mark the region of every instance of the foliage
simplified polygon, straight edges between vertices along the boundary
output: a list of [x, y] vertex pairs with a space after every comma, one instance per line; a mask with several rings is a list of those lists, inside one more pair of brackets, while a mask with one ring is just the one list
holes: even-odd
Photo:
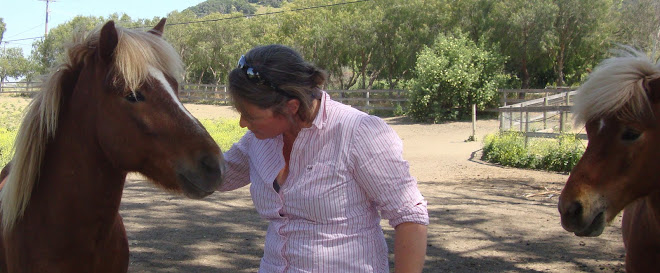
[[11, 159], [13, 155], [13, 146], [23, 114], [23, 112], [27, 105], [29, 100], [25, 99], [17, 99], [10, 102], [0, 103], [0, 108], [4, 110], [0, 112], [0, 169], [4, 167]]
[[78, 16], [70, 21], [50, 30], [49, 34], [43, 39], [34, 43], [31, 58], [37, 66], [36, 71], [39, 74], [43, 75], [47, 74], [49, 69], [57, 63], [64, 62], [65, 46], [73, 41], [74, 32], [83, 31], [88, 31], [93, 29], [104, 22], [105, 22], [104, 18], [98, 17], [88, 17]]
[[23, 55], [21, 47], [8, 48], [4, 48], [0, 48], [0, 85], [9, 78], [18, 78], [24, 76], [29, 72], [31, 65], [29, 61]]
[[4, 33], [6, 30], [6, 24], [4, 23], [4, 19], [2, 18], [0, 18], [0, 42], [2, 42]]
[[506, 65], [507, 70], [517, 75], [521, 82], [520, 88], [524, 89], [531, 88], [545, 88], [548, 82], [543, 76], [548, 72], [552, 72], [553, 68], [551, 60], [547, 58], [548, 53], [544, 45], [547, 41], [548, 35], [552, 30], [556, 8], [552, 0], [508, 0], [504, 1], [496, 1], [493, 5], [488, 20], [492, 27], [486, 36], [489, 42], [499, 47], [499, 52], [510, 57]]
[[500, 133], [487, 135], [484, 140], [482, 159], [489, 162], [513, 167], [545, 170], [569, 173], [577, 163], [584, 152], [584, 143], [573, 134], [565, 134], [561, 135], [556, 139], [530, 139], [528, 145], [525, 147], [525, 138], [523, 134], [519, 132], [504, 132]]
[[194, 6], [188, 8], [183, 11], [192, 11], [197, 17], [203, 17], [215, 13], [230, 14], [236, 12], [240, 12], [246, 15], [250, 15], [256, 13], [256, 8], [245, 0], [207, 0]]
[[464, 118], [471, 114], [471, 104], [476, 104], [479, 109], [484, 109], [488, 106], [495, 105], [497, 97], [497, 89], [503, 87], [510, 76], [504, 73], [503, 66], [505, 58], [497, 54], [477, 45], [464, 34], [459, 33], [455, 36], [439, 35], [433, 45], [422, 50], [418, 57], [415, 69], [415, 77], [410, 83], [409, 115], [417, 121], [425, 121], [438, 122], [444, 120], [452, 120]]

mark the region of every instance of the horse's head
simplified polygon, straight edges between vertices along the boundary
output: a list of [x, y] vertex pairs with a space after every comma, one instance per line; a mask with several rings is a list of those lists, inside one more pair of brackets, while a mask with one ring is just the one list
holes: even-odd
[[627, 205], [637, 199], [660, 189], [660, 171], [654, 168], [660, 167], [660, 97], [660, 68], [641, 54], [634, 56], [613, 58], [602, 63], [581, 87], [575, 100], [574, 112], [577, 121], [586, 123], [588, 138], [588, 145], [583, 156], [573, 170], [560, 196], [558, 205], [563, 228], [580, 236], [597, 236], [601, 234], [605, 226], [609, 222]]
[[71, 104], [89, 108], [83, 113], [89, 113], [90, 122], [95, 124], [95, 134], [104, 157], [108, 159], [113, 167], [126, 172], [139, 172], [166, 189], [183, 192], [187, 197], [200, 198], [211, 194], [221, 182], [224, 163], [220, 149], [200, 122], [189, 113], [178, 98], [178, 78], [182, 71], [181, 61], [175, 51], [161, 36], [165, 22], [164, 18], [155, 28], [147, 32], [118, 28], [111, 20], [99, 30], [98, 39], [90, 39], [87, 46], [95, 50], [83, 65], [71, 98]]

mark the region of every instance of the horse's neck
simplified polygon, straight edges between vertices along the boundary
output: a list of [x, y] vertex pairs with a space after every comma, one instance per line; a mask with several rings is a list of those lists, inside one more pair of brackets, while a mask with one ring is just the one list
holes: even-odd
[[[52, 141], [47, 144], [39, 180], [33, 192], [31, 203], [49, 207], [48, 210], [60, 209], [74, 215], [76, 214], [95, 213], [113, 218], [118, 211], [126, 173], [115, 169], [104, 157], [97, 144], [95, 137], [95, 129], [89, 126], [88, 121], [73, 120], [74, 115], [66, 115], [61, 118], [56, 135]], [[57, 206], [51, 206], [55, 199], [59, 202]], [[61, 215], [62, 211], [56, 212], [52, 211]], [[45, 200], [43, 203], [38, 200]]]

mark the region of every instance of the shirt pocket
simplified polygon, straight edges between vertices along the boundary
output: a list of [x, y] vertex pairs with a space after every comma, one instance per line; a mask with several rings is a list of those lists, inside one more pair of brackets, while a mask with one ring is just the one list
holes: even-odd
[[316, 223], [324, 223], [343, 222], [346, 218], [345, 214], [346, 194], [346, 181], [345, 177], [336, 166], [334, 162], [325, 162], [308, 165], [301, 176], [295, 191], [299, 193], [296, 197], [295, 206], [299, 213], [303, 218]]

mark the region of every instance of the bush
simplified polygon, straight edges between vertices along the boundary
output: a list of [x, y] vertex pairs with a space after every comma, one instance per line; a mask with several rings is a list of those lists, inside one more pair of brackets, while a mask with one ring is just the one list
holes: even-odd
[[545, 170], [569, 173], [577, 163], [584, 152], [584, 143], [573, 134], [565, 134], [561, 135], [556, 139], [531, 139], [525, 148], [525, 138], [523, 134], [519, 132], [502, 132], [502, 133], [486, 135], [484, 142], [482, 160], [507, 166], [522, 168]]
[[511, 76], [503, 72], [506, 59], [497, 54], [478, 46], [465, 35], [459, 33], [456, 37], [443, 35], [439, 35], [432, 46], [424, 48], [418, 55], [413, 79], [408, 82], [408, 87], [411, 91], [409, 98], [410, 105], [408, 115], [416, 121], [429, 122], [437, 122], [445, 120], [455, 120], [469, 117], [472, 104], [476, 104], [479, 110], [497, 105], [497, 88], [504, 86]]

